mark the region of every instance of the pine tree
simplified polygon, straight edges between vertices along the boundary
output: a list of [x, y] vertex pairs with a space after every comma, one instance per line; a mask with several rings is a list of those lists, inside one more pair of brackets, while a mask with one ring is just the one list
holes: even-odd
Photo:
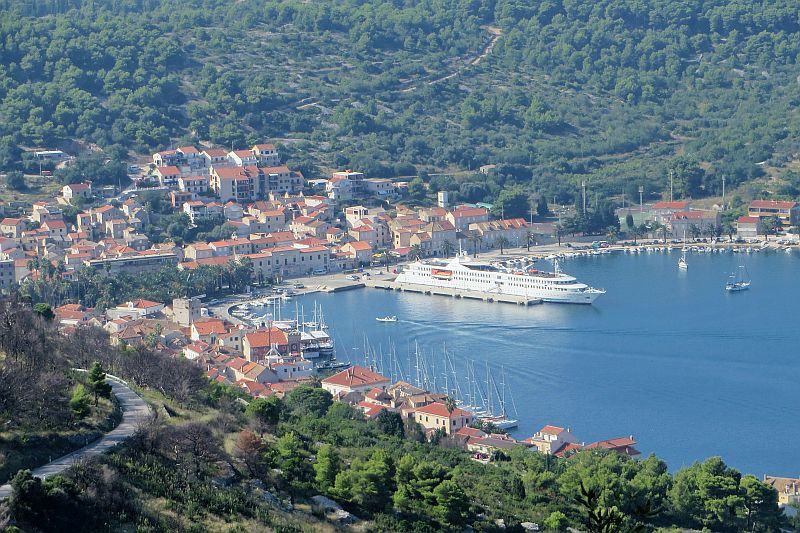
[[340, 458], [336, 450], [329, 444], [323, 444], [320, 448], [317, 454], [316, 461], [314, 465], [315, 475], [315, 480], [318, 488], [326, 493], [333, 486], [340, 469]]
[[75, 418], [79, 420], [85, 418], [89, 415], [90, 411], [91, 396], [86, 389], [83, 384], [78, 384], [75, 388], [69, 403], [72, 412]]
[[111, 385], [106, 382], [106, 375], [102, 368], [102, 366], [99, 362], [95, 361], [88, 372], [89, 386], [94, 396], [94, 405], [97, 406], [99, 397], [110, 398], [112, 388]]

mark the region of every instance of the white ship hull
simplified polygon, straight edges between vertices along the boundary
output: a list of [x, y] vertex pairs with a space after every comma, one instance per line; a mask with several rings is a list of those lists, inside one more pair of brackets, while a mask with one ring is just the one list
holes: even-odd
[[553, 303], [591, 304], [606, 291], [590, 287], [578, 281], [573, 277], [560, 272], [545, 272], [529, 268], [521, 270], [472, 261], [467, 256], [461, 255], [447, 262], [440, 260], [418, 261], [406, 267], [394, 281], [399, 284], [403, 283], [441, 288], [448, 288], [485, 294], [511, 295]]

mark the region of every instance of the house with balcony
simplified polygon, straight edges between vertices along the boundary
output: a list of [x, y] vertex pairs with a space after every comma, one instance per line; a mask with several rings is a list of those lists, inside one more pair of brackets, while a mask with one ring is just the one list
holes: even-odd
[[550, 425], [545, 425], [532, 436], [524, 441], [532, 446], [540, 453], [550, 455], [554, 455], [568, 444], [573, 443], [577, 443], [577, 439], [571, 432], [570, 428], [566, 428]]
[[782, 506], [791, 506], [796, 508], [800, 508], [800, 478], [794, 478], [765, 475], [763, 481], [775, 489], [778, 494], [778, 503]]
[[748, 207], [748, 216], [760, 218], [771, 217], [775, 217], [779, 219], [784, 227], [792, 226], [797, 224], [800, 212], [797, 202], [791, 201], [759, 200], [754, 200]]
[[260, 166], [277, 166], [280, 162], [279, 154], [274, 144], [264, 143], [266, 144], [256, 144], [251, 149], [252, 152], [257, 159]]

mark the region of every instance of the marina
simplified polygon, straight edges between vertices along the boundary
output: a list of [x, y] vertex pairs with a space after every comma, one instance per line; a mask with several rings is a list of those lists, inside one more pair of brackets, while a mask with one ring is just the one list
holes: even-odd
[[[607, 288], [607, 293], [592, 306], [534, 305], [487, 306], [483, 301], [464, 298], [436, 298], [408, 291], [366, 290], [313, 294], [296, 298], [307, 310], [316, 302], [326, 310], [336, 309], [336, 316], [326, 313], [339, 359], [373, 367], [394, 379], [416, 380], [416, 346], [429, 365], [429, 385], [442, 392], [453, 388], [453, 373], [444, 381], [445, 358], [451, 360], [466, 407], [471, 403], [465, 384], [473, 380], [486, 390], [485, 364], [499, 386], [504, 374], [508, 403], [513, 397], [517, 413], [508, 404], [509, 418], [519, 421], [512, 434], [521, 437], [545, 423], [579, 428], [579, 437], [587, 442], [611, 434], [636, 434], [643, 453], [659, 453], [673, 470], [713, 455], [722, 455], [729, 464], [749, 472], [793, 471], [800, 462], [800, 427], [794, 422], [800, 415], [795, 393], [800, 361], [796, 356], [795, 318], [800, 311], [800, 289], [796, 282], [800, 253], [751, 247], [752, 252], [710, 251], [689, 245], [686, 254], [692, 270], [676, 270], [681, 244], [628, 247], [633, 251], [563, 251], [564, 269], [577, 278]], [[767, 424], [778, 451], [763, 452], [742, 446], [741, 435]], [[759, 287], [736, 295], [721, 289], [742, 262]], [[395, 315], [399, 320], [389, 327], [374, 318]], [[769, 308], [782, 310], [777, 313], [764, 313]]]

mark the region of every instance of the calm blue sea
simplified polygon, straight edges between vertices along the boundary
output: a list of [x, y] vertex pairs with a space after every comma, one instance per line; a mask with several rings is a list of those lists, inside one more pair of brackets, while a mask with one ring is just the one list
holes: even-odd
[[[800, 475], [800, 350], [797, 345], [800, 320], [800, 253], [690, 254], [688, 273], [677, 270], [678, 252], [637, 254], [614, 254], [576, 258], [562, 262], [562, 269], [588, 283], [608, 290], [592, 307], [549, 304], [528, 307], [368, 289], [332, 294], [315, 294], [299, 299], [309, 317], [314, 301], [321, 305], [334, 334], [339, 359], [363, 364], [366, 345], [385, 373], [414, 382], [416, 378], [416, 344], [424, 357], [430, 381], [435, 374], [439, 388], [444, 391], [445, 352], [463, 379], [471, 365], [485, 390], [487, 362], [499, 386], [502, 368], [521, 423], [515, 436], [527, 437], [544, 424], [567, 426], [584, 442], [634, 434], [643, 453], [655, 452], [674, 469], [719, 454], [729, 464], [751, 474]], [[743, 261], [752, 279], [751, 291], [729, 294], [723, 288], [728, 275]], [[376, 323], [375, 316], [398, 315], [399, 323]], [[453, 389], [452, 373], [448, 371], [448, 388]], [[506, 404], [514, 415], [510, 398]]]

